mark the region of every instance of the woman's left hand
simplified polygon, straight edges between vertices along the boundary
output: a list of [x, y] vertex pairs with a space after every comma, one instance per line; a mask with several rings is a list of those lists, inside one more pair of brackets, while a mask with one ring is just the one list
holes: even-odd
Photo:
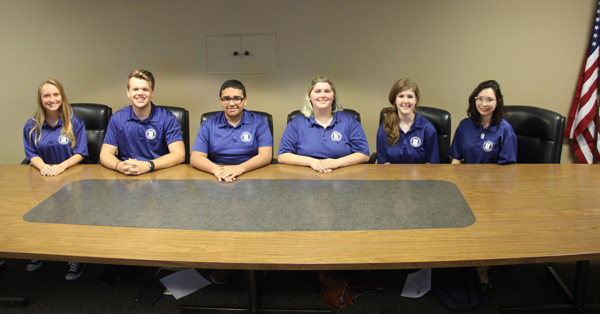
[[42, 174], [48, 176], [55, 176], [64, 172], [67, 168], [67, 167], [61, 164], [57, 164], [59, 165], [53, 165], [48, 168], [45, 169], [46, 174], [42, 173]]

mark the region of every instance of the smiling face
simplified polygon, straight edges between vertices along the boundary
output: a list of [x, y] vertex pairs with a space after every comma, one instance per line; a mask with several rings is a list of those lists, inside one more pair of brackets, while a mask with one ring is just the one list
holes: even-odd
[[228, 122], [238, 122], [242, 115], [244, 107], [246, 106], [247, 98], [243, 94], [243, 90], [229, 87], [222, 90], [221, 93], [220, 101]]
[[413, 114], [416, 105], [418, 101], [418, 99], [415, 93], [412, 89], [409, 89], [397, 94], [395, 102], [399, 117], [400, 116], [408, 116]]
[[482, 90], [477, 96], [476, 99], [476, 106], [479, 113], [481, 114], [482, 118], [491, 118], [492, 115], [497, 105], [496, 96], [494, 90], [491, 88], [487, 88]]
[[60, 108], [62, 104], [62, 97], [60, 92], [58, 88], [51, 84], [44, 84], [40, 90], [40, 95], [42, 104], [47, 114], [54, 112], [54, 113], [58, 113]]
[[313, 110], [327, 110], [332, 111], [332, 104], [335, 98], [335, 95], [329, 83], [325, 82], [317, 82], [314, 86], [310, 94], [309, 98], [313, 107]]
[[129, 80], [129, 87], [127, 90], [127, 94], [128, 98], [132, 101], [132, 105], [140, 109], [143, 109], [150, 105], [153, 97], [154, 93], [151, 86], [151, 82], [141, 79], [132, 76]]

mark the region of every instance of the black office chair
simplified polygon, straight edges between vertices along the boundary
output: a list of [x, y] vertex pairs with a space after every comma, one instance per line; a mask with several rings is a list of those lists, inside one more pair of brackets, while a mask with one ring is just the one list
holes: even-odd
[[[449, 153], [451, 137], [451, 115], [448, 111], [441, 109], [431, 107], [417, 106], [415, 110], [419, 114], [431, 122], [435, 128], [438, 136], [438, 146], [440, 159], [440, 163], [450, 163]], [[386, 107], [381, 110], [380, 114], [379, 125], [383, 123], [385, 115], [384, 110], [393, 108], [391, 107]], [[377, 159], [377, 154], [375, 151], [370, 158], [369, 163], [374, 164]]]
[[[505, 106], [507, 113], [506, 119], [511, 125], [517, 136], [517, 163], [537, 163], [556, 164], [560, 163], [562, 150], [563, 139], [565, 128], [565, 117], [559, 114], [549, 110], [535, 107], [525, 106]], [[568, 297], [572, 300], [573, 296], [553, 267], [549, 266], [547, 271], [554, 277]], [[579, 261], [577, 265], [578, 270], [582, 266], [587, 269], [588, 261]]]
[[[352, 115], [360, 124], [361, 122], [361, 118], [360, 113], [357, 112], [357, 111], [350, 109], [343, 109], [343, 111], [347, 113]], [[290, 121], [296, 117], [302, 115], [301, 111], [299, 110], [298, 110], [291, 112], [287, 117], [287, 123], [288, 125]]]
[[185, 149], [185, 159], [184, 164], [190, 164], [190, 156], [189, 123], [189, 112], [185, 108], [169, 106], [158, 106], [167, 110], [175, 115], [181, 127], [181, 133], [183, 138]]
[[[258, 114], [266, 119], [268, 123], [269, 129], [272, 137], [273, 139], [273, 119], [271, 114], [265, 112], [252, 110], [251, 112], [254, 113]], [[211, 112], [207, 112], [201, 115], [201, 123], [214, 116], [218, 113], [223, 111], [213, 111]], [[278, 162], [277, 161], [276, 158], [272, 158], [272, 162], [270, 163], [274, 164]]]
[[88, 148], [88, 156], [83, 163], [94, 164], [99, 163], [99, 156], [110, 118], [112, 115], [112, 108], [102, 104], [84, 103], [72, 103], [71, 106], [73, 111], [73, 115], [79, 117], [84, 123], [86, 129], [86, 133]]
[[565, 117], [552, 111], [540, 108], [527, 106], [505, 106], [507, 113], [506, 119], [511, 125], [517, 136], [517, 163], [551, 163], [555, 164], [560, 163], [562, 150], [563, 139], [565, 128]]

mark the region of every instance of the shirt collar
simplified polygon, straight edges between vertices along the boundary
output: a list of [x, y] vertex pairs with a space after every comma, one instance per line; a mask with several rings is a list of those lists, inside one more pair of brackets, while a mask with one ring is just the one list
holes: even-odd
[[228, 123], [224, 111], [220, 112], [221, 116], [218, 121], [218, 127], [221, 128], [229, 127], [234, 128], [240, 127], [240, 126], [245, 124], [249, 124], [249, 113], [244, 108], [242, 114], [242, 118], [241, 120], [235, 127]]
[[62, 127], [62, 119], [60, 116], [59, 119], [56, 125], [53, 127], [46, 123], [48, 122], [44, 121], [42, 127], [45, 128], [55, 129], [59, 127], [63, 128]]
[[130, 114], [128, 120], [128, 121], [132, 121], [132, 120], [141, 122], [142, 123], [157, 123], [156, 107], [153, 103], [152, 101], [151, 103], [151, 111], [149, 117], [143, 121], [138, 118], [135, 114], [133, 110], [133, 107], [130, 108]]
[[[416, 129], [420, 129], [424, 128], [425, 124], [425, 118], [424, 118], [420, 115], [417, 113], [415, 113], [415, 119], [413, 124], [411, 127], [411, 129], [415, 128]], [[410, 133], [410, 130], [409, 131]]]
[[[335, 112], [333, 112], [333, 118], [331, 122], [327, 127], [327, 128], [332, 127], [337, 123], [341, 121], [340, 120], [339, 115], [338, 116], [339, 111]], [[315, 114], [311, 115], [309, 119], [309, 123], [313, 126], [322, 127], [322, 125], [317, 122], [314, 116], [314, 115]]]
[[[470, 122], [471, 121], [473, 128], [480, 132], [484, 131], [483, 130], [483, 128], [482, 124], [475, 122], [471, 119], [469, 118]], [[498, 131], [499, 127], [499, 125], [490, 124], [486, 130], [486, 132], [490, 132], [495, 133]]]

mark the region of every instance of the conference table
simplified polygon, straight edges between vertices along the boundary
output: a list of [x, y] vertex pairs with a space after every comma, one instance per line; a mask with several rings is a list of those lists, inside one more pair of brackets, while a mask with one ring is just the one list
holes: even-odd
[[[0, 257], [128, 265], [249, 270], [343, 270], [406, 269], [580, 261], [600, 258], [600, 166], [560, 164], [498, 165], [443, 165], [359, 165], [338, 169], [328, 173], [318, 173], [309, 168], [285, 165], [270, 165], [242, 175], [234, 183], [219, 183], [212, 175], [199, 171], [188, 165], [181, 165], [135, 177], [128, 177], [98, 165], [78, 165], [55, 177], [42, 177], [34, 167], [26, 165], [0, 165]], [[139, 193], [152, 188], [153, 184], [185, 181], [229, 189], [231, 193], [244, 193], [235, 187], [244, 182], [269, 187], [265, 182], [352, 183], [356, 181], [394, 186], [394, 182], [415, 183], [409, 188], [391, 188], [385, 192], [391, 205], [410, 194], [424, 199], [433, 194], [428, 191], [428, 184], [445, 183], [456, 187], [474, 217], [473, 221], [456, 227], [386, 228], [362, 230], [270, 230], [264, 231], [198, 230], [155, 227], [82, 224], [67, 217], [61, 223], [27, 221], [24, 216], [67, 186], [83, 182], [126, 182], [127, 191], [119, 190], [120, 195], [131, 195], [131, 203], [139, 199]], [[82, 202], [80, 211], [86, 212], [85, 200], [94, 194], [94, 187], [89, 194], [77, 193], [69, 196]], [[382, 214], [367, 203], [359, 201], [357, 210]], [[281, 195], [281, 211], [286, 211], [290, 195]], [[218, 194], [220, 206], [230, 207], [229, 198]], [[168, 206], [162, 209], [176, 216], [179, 209]], [[168, 191], [152, 189], [152, 194], [161, 195]], [[349, 218], [339, 214], [336, 219], [342, 222]], [[111, 194], [101, 189], [102, 194]]]

